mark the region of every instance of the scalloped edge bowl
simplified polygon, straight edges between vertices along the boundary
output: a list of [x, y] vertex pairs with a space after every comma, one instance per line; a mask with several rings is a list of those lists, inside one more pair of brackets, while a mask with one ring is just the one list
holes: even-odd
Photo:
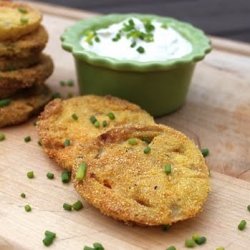
[[[77, 78], [80, 92], [81, 95], [93, 94], [98, 95], [113, 95], [128, 100], [137, 104], [154, 116], [160, 116], [168, 114], [176, 110], [184, 104], [192, 78], [196, 62], [203, 60], [206, 54], [210, 52], [212, 48], [210, 39], [205, 35], [203, 31], [187, 23], [172, 18], [153, 15], [131, 13], [129, 14], [114, 14], [99, 16], [84, 20], [80, 20], [73, 25], [68, 27], [61, 36], [62, 48], [73, 55], [75, 62]], [[118, 59], [100, 56], [81, 47], [80, 41], [85, 31], [90, 29], [94, 30], [107, 27], [112, 24], [119, 22], [130, 17], [135, 17], [141, 19], [150, 19], [165, 23], [173, 28], [177, 31], [193, 45], [193, 51], [190, 53], [180, 58], [163, 61], [139, 62], [129, 60], [123, 61]]]

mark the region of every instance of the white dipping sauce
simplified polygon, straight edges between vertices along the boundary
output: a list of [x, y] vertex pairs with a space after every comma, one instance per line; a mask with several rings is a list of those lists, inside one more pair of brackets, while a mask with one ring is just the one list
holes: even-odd
[[[120, 60], [131, 60], [143, 62], [154, 61], [165, 61], [171, 59], [180, 58], [187, 54], [192, 53], [192, 44], [178, 33], [177, 31], [170, 27], [164, 28], [161, 26], [164, 24], [153, 20], [151, 23], [155, 28], [150, 32], [153, 36], [153, 42], [147, 42], [138, 38], [136, 40], [132, 38], [127, 38], [126, 34], [121, 36], [119, 40], [114, 42], [112, 39], [116, 37], [117, 33], [124, 28], [124, 23], [128, 24], [128, 20], [132, 19], [135, 25], [135, 28], [140, 31], [146, 33], [145, 28], [143, 22], [136, 18], [131, 18], [123, 21], [119, 23], [111, 24], [108, 28], [96, 30], [96, 35], [100, 40], [100, 42], [95, 42], [93, 38], [93, 44], [89, 44], [86, 40], [86, 36], [81, 39], [80, 42], [81, 46], [85, 49], [93, 52], [101, 56], [114, 58]], [[140, 46], [144, 48], [145, 52], [140, 54], [136, 49]], [[136, 41], [136, 45], [134, 48], [130, 48], [133, 41]]]

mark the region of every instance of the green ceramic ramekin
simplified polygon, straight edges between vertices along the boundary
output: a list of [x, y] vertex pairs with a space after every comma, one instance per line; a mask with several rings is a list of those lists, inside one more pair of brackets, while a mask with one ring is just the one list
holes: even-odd
[[[128, 100], [137, 104], [154, 116], [161, 116], [173, 112], [184, 104], [195, 67], [196, 62], [202, 60], [207, 53], [211, 51], [211, 44], [209, 39], [202, 30], [198, 29], [187, 23], [182, 22], [172, 18], [158, 16], [154, 15], [136, 14], [116, 14], [101, 16], [79, 21], [67, 28], [61, 36], [62, 46], [65, 50], [71, 52], [75, 60], [77, 78], [81, 95], [93, 94], [100, 95], [113, 95]], [[163, 61], [139, 62], [128, 60], [124, 61], [108, 57], [104, 57], [92, 52], [86, 50], [80, 45], [80, 41], [86, 30], [95, 30], [107, 27], [114, 23], [118, 23], [129, 17], [135, 17], [142, 20], [146, 19], [155, 20], [166, 24], [174, 29], [178, 32], [192, 44], [193, 48], [192, 52], [180, 58]]]

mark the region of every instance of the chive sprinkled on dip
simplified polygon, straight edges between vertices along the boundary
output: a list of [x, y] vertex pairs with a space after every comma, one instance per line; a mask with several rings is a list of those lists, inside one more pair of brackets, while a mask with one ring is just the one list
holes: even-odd
[[88, 30], [82, 38], [80, 42], [81, 46], [88, 51], [93, 52], [101, 56], [114, 58], [122, 60], [132, 60], [144, 62], [153, 61], [163, 61], [182, 57], [192, 52], [192, 44], [183, 36], [172, 27], [158, 21], [149, 19], [127, 18], [121, 22], [112, 24], [109, 27], [97, 30]]

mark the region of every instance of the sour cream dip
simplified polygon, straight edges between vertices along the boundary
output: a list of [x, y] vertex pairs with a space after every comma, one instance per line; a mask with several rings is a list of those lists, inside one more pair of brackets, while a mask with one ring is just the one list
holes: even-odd
[[136, 18], [130, 18], [118, 23], [113, 24], [106, 28], [100, 29], [95, 31], [91, 31], [80, 40], [80, 44], [85, 50], [93, 52], [101, 56], [114, 58], [120, 60], [130, 60], [143, 62], [156, 61], [164, 61], [177, 58], [180, 58], [192, 52], [192, 44], [173, 28], [169, 26], [166, 26], [162, 23], [155, 20], [144, 22]]

